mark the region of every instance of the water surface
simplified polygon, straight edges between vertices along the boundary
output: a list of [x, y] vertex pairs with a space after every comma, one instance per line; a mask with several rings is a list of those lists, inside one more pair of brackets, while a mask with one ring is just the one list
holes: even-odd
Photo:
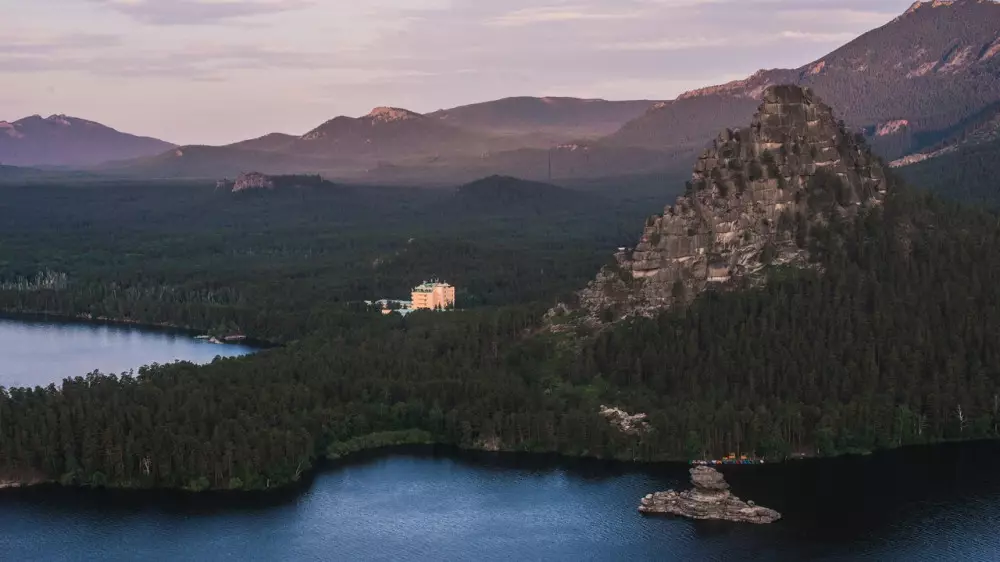
[[1000, 560], [1000, 478], [994, 469], [1000, 457], [998, 444], [984, 443], [914, 449], [868, 457], [798, 462], [767, 467], [730, 467], [725, 471], [737, 494], [783, 511], [785, 519], [772, 525], [760, 526], [639, 516], [636, 502], [647, 492], [686, 485], [686, 466], [641, 466], [529, 456], [461, 453], [450, 449], [416, 448], [394, 453], [370, 454], [324, 469], [298, 489], [269, 494], [244, 495], [119, 492], [46, 488], [0, 492], [0, 552], [9, 560], [191, 560], [202, 561], [285, 560], [485, 561], [530, 560]]
[[43, 386], [58, 382], [67, 377], [82, 376], [96, 369], [106, 373], [120, 373], [156, 362], [166, 363], [178, 360], [207, 363], [217, 356], [235, 356], [251, 353], [254, 349], [240, 345], [218, 345], [195, 339], [189, 334], [172, 330], [143, 329], [131, 326], [94, 323], [0, 318], [0, 386], [10, 387]]

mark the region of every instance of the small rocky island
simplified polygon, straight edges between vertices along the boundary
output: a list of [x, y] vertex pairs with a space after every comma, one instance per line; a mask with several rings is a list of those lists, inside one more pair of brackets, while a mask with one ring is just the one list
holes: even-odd
[[230, 191], [234, 193], [280, 189], [306, 188], [332, 187], [336, 185], [324, 179], [319, 175], [268, 175], [257, 172], [240, 173], [235, 180], [223, 179], [216, 182], [216, 189]]
[[679, 493], [672, 490], [649, 494], [642, 499], [638, 510], [644, 514], [669, 514], [701, 520], [720, 520], [761, 524], [772, 523], [781, 518], [781, 514], [774, 510], [756, 505], [751, 501], [745, 502], [732, 494], [722, 474], [713, 468], [705, 466], [698, 466], [690, 470], [693, 489]]

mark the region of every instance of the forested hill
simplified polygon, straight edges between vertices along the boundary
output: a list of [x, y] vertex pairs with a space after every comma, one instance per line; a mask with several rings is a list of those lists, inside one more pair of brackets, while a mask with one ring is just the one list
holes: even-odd
[[994, 140], [983, 144], [964, 145], [951, 152], [900, 168], [899, 173], [914, 185], [929, 189], [943, 197], [974, 204], [984, 204], [992, 208], [1000, 208], [1000, 178], [997, 173], [997, 162], [1000, 162], [1000, 140]]
[[156, 154], [170, 149], [173, 145], [157, 139], [137, 136], [121, 132], [96, 122], [64, 115], [53, 115], [46, 118], [35, 115], [12, 122], [0, 121], [0, 163], [17, 166], [91, 166], [107, 161], [134, 158]]
[[[835, 221], [810, 237], [817, 268], [774, 271], [767, 286], [728, 294], [706, 293], [688, 308], [623, 325], [574, 346], [554, 335], [525, 337], [539, 325], [544, 306], [489, 308], [446, 314], [418, 313], [405, 318], [329, 308], [308, 324], [311, 333], [286, 347], [200, 367], [187, 364], [155, 366], [125, 377], [94, 375], [45, 388], [0, 391], [0, 480], [59, 481], [67, 484], [250, 489], [273, 487], [295, 480], [321, 456], [337, 456], [362, 448], [404, 442], [435, 442], [489, 450], [542, 451], [631, 459], [664, 460], [738, 451], [779, 458], [792, 453], [829, 454], [951, 439], [997, 437], [1000, 355], [994, 344], [1000, 336], [1000, 234], [996, 216], [895, 188], [883, 207], [848, 221]], [[597, 414], [601, 403], [648, 414], [652, 432], [624, 435]]]
[[522, 215], [526, 213], [544, 218], [555, 214], [587, 212], [594, 213], [608, 204], [607, 199], [594, 194], [545, 183], [528, 181], [508, 176], [491, 176], [459, 187], [443, 206], [443, 211], [460, 215], [486, 216]]
[[[685, 196], [643, 225], [643, 217], [677, 193], [649, 200], [606, 197], [614, 185], [586, 192], [497, 176], [447, 191], [317, 185], [308, 189], [252, 189], [240, 194], [200, 183], [5, 187], [0, 222], [0, 310], [98, 316], [242, 333], [287, 344], [249, 357], [214, 361], [211, 365], [154, 365], [122, 376], [93, 373], [41, 389], [0, 389], [0, 483], [60, 482], [67, 485], [251, 490], [290, 484], [323, 457], [334, 458], [362, 449], [405, 443], [438, 443], [477, 449], [664, 461], [739, 452], [780, 460], [793, 455], [826, 455], [945, 440], [1000, 437], [1000, 222], [994, 213], [941, 200], [906, 187], [806, 89], [782, 86], [765, 91], [766, 102], [748, 130], [728, 131], [699, 159]], [[546, 311], [555, 301], [570, 302], [622, 241], [633, 240], [643, 234], [630, 259], [608, 268], [629, 288], [652, 286], [654, 302], [674, 297], [676, 307], [644, 306], [609, 325], [578, 324]], [[434, 275], [457, 286], [458, 312], [383, 316], [360, 301], [405, 296], [414, 283]], [[649, 430], [623, 431], [600, 414], [605, 404], [648, 417]]]

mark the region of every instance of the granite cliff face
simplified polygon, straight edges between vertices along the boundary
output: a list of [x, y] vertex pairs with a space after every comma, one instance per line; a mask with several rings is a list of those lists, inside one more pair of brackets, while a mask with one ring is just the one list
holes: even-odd
[[[689, 302], [709, 287], [731, 288], [762, 280], [767, 265], [806, 265], [810, 261], [807, 249], [811, 231], [838, 218], [849, 218], [884, 201], [887, 182], [881, 164], [871, 153], [861, 135], [850, 132], [812, 91], [796, 86], [771, 86], [763, 93], [764, 100], [748, 129], [727, 130], [699, 157], [686, 193], [660, 215], [650, 217], [635, 249], [622, 249], [615, 255], [615, 264], [604, 268], [595, 280], [579, 294], [579, 310], [590, 323], [608, 322], [632, 315], [651, 315], [664, 308]], [[552, 312], [553, 317], [574, 312], [574, 307], [562, 305]]]

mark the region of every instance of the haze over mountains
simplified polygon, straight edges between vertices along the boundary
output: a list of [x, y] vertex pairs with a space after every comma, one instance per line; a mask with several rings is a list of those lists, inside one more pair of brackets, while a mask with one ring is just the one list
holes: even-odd
[[401, 108], [379, 107], [364, 117], [335, 117], [301, 136], [279, 133], [220, 147], [196, 146], [173, 147], [167, 143], [125, 135], [95, 124], [71, 128], [89, 134], [69, 136], [65, 126], [30, 129], [25, 125], [0, 123], [0, 160], [3, 164], [90, 167], [102, 161], [101, 172], [154, 177], [222, 177], [253, 169], [266, 173], [318, 173], [337, 179], [377, 182], [458, 183], [496, 174], [539, 180], [559, 180], [683, 170], [704, 148], [704, 139], [749, 120], [767, 86], [778, 84], [809, 86], [844, 119], [850, 129], [864, 133], [880, 155], [900, 166], [995, 139], [1000, 128], [1000, 5], [990, 0], [937, 1], [918, 3], [897, 18], [821, 58], [794, 69], [761, 70], [746, 79], [693, 91], [666, 102], [647, 100], [617, 102], [568, 98], [510, 98], [453, 108], [422, 115]]

